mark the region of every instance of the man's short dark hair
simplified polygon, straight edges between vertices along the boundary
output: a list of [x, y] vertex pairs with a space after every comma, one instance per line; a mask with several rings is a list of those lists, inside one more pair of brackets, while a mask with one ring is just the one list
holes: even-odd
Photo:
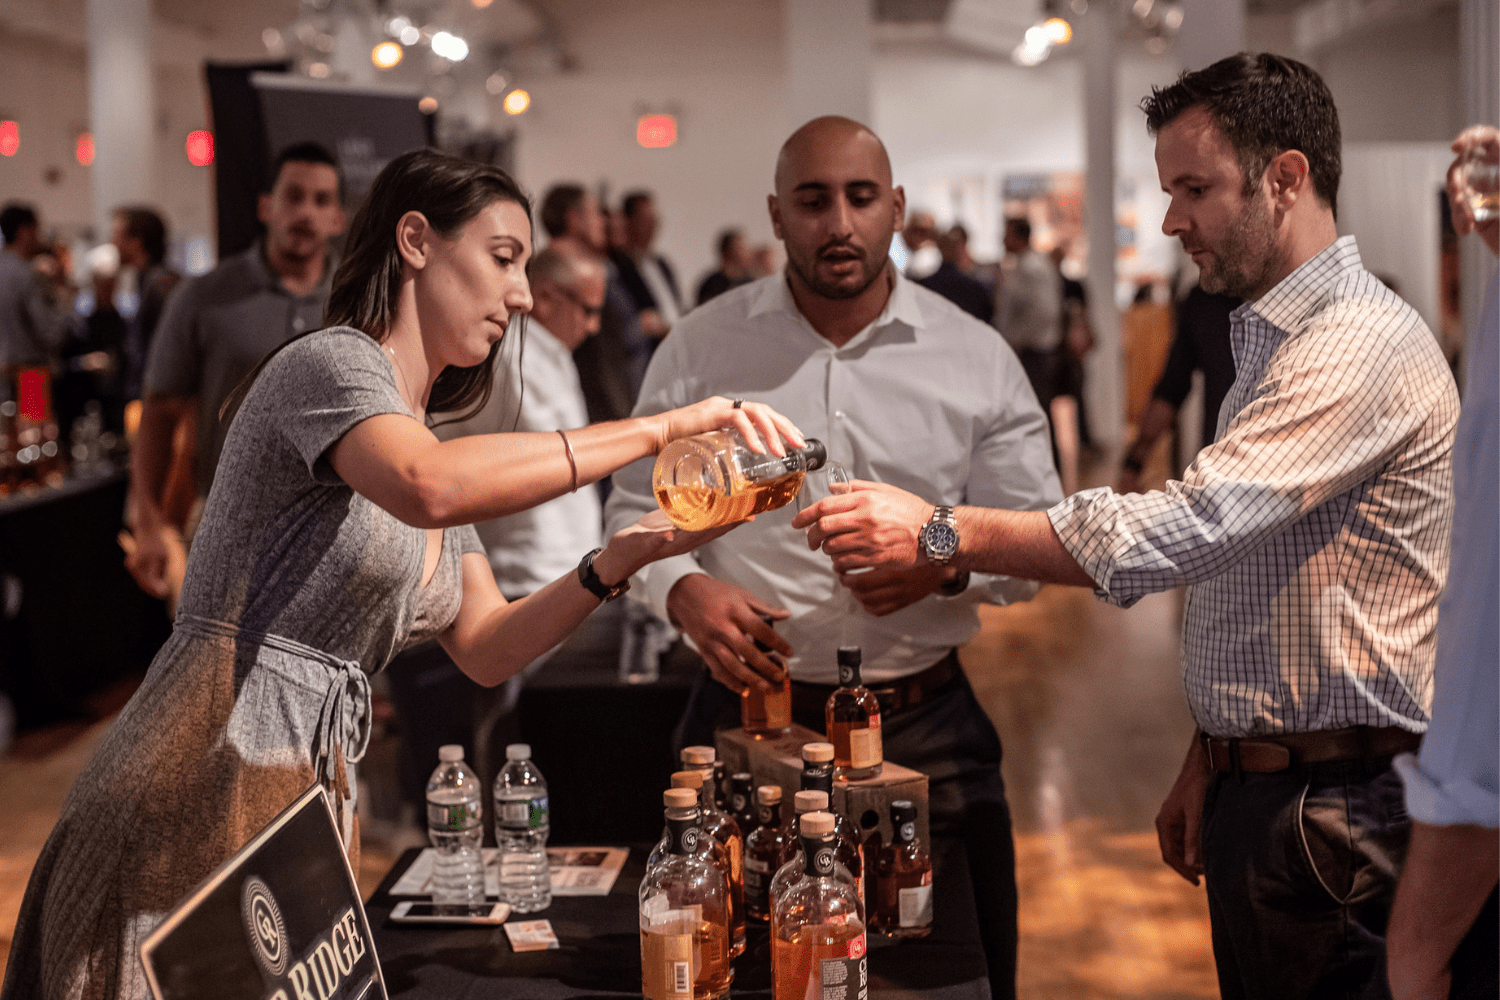
[[568, 183], [553, 186], [547, 193], [542, 202], [540, 212], [540, 222], [550, 238], [557, 238], [566, 234], [568, 226], [568, 216], [584, 202], [588, 192], [580, 185]]
[[1014, 232], [1019, 239], [1029, 242], [1031, 238], [1032, 228], [1029, 220], [1023, 217], [1011, 217], [1006, 219], [1005, 224], [1008, 232]]
[[622, 201], [622, 213], [627, 219], [633, 218], [641, 206], [653, 200], [653, 196], [651, 192], [643, 190], [636, 190], [625, 195]]
[[326, 147], [316, 142], [307, 141], [292, 144], [282, 149], [273, 161], [266, 175], [262, 193], [271, 193], [280, 177], [283, 167], [289, 162], [329, 165], [335, 172], [338, 179], [338, 193], [341, 200], [343, 196], [343, 175], [336, 158]]
[[140, 240], [149, 263], [153, 265], [159, 264], [165, 259], [167, 238], [165, 224], [159, 215], [152, 209], [142, 206], [129, 206], [116, 209], [114, 214], [123, 220], [125, 236]]
[[1297, 60], [1268, 53], [1237, 53], [1198, 71], [1184, 72], [1172, 86], [1154, 89], [1141, 103], [1150, 133], [1154, 135], [1189, 109], [1203, 106], [1234, 148], [1243, 176], [1243, 190], [1246, 197], [1256, 189], [1269, 162], [1283, 151], [1298, 150], [1308, 159], [1314, 191], [1336, 213], [1336, 198], [1341, 175], [1341, 133], [1337, 111], [1330, 91], [1317, 72]]
[[20, 231], [28, 226], [36, 226], [38, 222], [34, 209], [30, 205], [19, 202], [7, 202], [0, 210], [0, 235], [6, 245], [10, 245], [19, 237]]
[[735, 240], [743, 238], [743, 231], [738, 228], [729, 228], [721, 231], [717, 241], [718, 252], [721, 259], [728, 255]]

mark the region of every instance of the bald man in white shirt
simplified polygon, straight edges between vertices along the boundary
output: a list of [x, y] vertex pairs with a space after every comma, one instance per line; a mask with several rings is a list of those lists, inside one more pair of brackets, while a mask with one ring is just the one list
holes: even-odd
[[[657, 413], [685, 394], [713, 392], [770, 403], [827, 446], [828, 456], [857, 476], [904, 486], [938, 505], [963, 504], [1041, 510], [1062, 496], [1050, 456], [1047, 424], [1016, 356], [992, 328], [898, 273], [888, 260], [889, 245], [905, 214], [904, 193], [894, 185], [885, 148], [868, 128], [843, 118], [819, 118], [800, 128], [781, 149], [768, 206], [775, 231], [788, 250], [786, 271], [729, 291], [684, 317], [654, 355], [635, 414]], [[937, 563], [914, 570], [867, 573], [841, 588], [831, 567], [789, 524], [799, 505], [795, 502], [700, 548], [692, 557], [663, 561], [637, 577], [631, 595], [677, 623], [708, 667], [676, 736], [680, 742], [708, 742], [715, 727], [738, 724], [738, 691], [779, 671], [752, 643], [757, 638], [785, 657], [792, 673], [795, 720], [821, 732], [823, 702], [837, 683], [836, 647], [855, 644], [863, 648], [864, 682], [881, 700], [885, 757], [929, 774], [932, 830], [963, 839], [967, 850], [994, 997], [1014, 997], [1016, 932], [1014, 854], [996, 731], [972, 693], [955, 652], [979, 631], [978, 605], [1029, 599], [1035, 585], [1006, 577], [961, 573]], [[606, 523], [621, 523], [654, 506], [647, 460], [617, 472]], [[810, 500], [827, 493], [816, 473], [804, 489]]]

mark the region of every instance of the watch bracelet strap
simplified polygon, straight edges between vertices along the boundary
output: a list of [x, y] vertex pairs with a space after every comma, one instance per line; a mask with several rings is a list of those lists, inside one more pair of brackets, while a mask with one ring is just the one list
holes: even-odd
[[612, 587], [603, 583], [598, 575], [593, 562], [595, 557], [604, 550], [598, 547], [586, 554], [580, 562], [578, 569], [579, 583], [602, 601], [606, 602], [618, 597], [629, 590], [628, 578]]

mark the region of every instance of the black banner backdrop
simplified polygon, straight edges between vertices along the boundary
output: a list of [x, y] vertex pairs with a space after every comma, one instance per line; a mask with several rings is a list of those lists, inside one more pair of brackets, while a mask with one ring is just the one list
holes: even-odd
[[244, 66], [207, 65], [206, 69], [214, 120], [219, 259], [248, 248], [261, 232], [255, 207], [269, 166], [279, 151], [294, 143], [314, 140], [338, 157], [344, 177], [344, 205], [352, 212], [362, 201], [376, 175], [395, 155], [432, 144], [432, 117], [418, 110], [419, 94], [413, 91], [321, 81], [287, 73], [287, 63], [267, 63]]

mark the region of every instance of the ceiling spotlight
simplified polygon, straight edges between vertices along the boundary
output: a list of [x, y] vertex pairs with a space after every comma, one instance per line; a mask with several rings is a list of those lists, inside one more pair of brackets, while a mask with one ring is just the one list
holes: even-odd
[[637, 124], [637, 141], [643, 148], [665, 148], [675, 144], [677, 137], [677, 123], [675, 117], [669, 114], [650, 114], [639, 117]]
[[439, 103], [436, 97], [430, 96], [424, 96], [418, 103], [419, 111], [425, 114], [432, 114], [436, 112]]
[[402, 15], [398, 15], [389, 19], [386, 23], [386, 31], [390, 36], [399, 38], [406, 28], [411, 27], [411, 23], [410, 19]]
[[400, 43], [405, 46], [412, 46], [419, 43], [422, 37], [420, 28], [408, 23], [405, 27], [401, 28], [397, 37]]
[[1181, 6], [1171, 6], [1162, 14], [1162, 23], [1165, 28], [1172, 32], [1178, 31], [1181, 27], [1184, 15]]
[[486, 91], [492, 96], [499, 96], [504, 93], [509, 83], [508, 77], [503, 73], [497, 72], [492, 74], [486, 79], [485, 84]]
[[185, 141], [185, 152], [190, 162], [195, 166], [207, 166], [213, 162], [215, 153], [214, 135], [208, 130], [196, 130], [189, 133]]
[[94, 159], [96, 150], [94, 140], [90, 132], [84, 131], [77, 136], [75, 144], [75, 153], [77, 161], [80, 165], [87, 166], [91, 165]]
[[469, 46], [463, 39], [447, 31], [438, 31], [433, 35], [430, 43], [432, 51], [436, 54], [453, 62], [461, 61], [466, 58], [469, 52]]
[[285, 41], [281, 32], [273, 27], [267, 27], [261, 34], [263, 44], [270, 55], [277, 56], [284, 55], [286, 50]]
[[493, 0], [470, 0], [473, 6], [478, 9], [483, 9], [487, 8], [492, 4]]
[[1045, 21], [1042, 25], [1046, 39], [1053, 45], [1066, 45], [1072, 40], [1073, 31], [1068, 21], [1059, 17], [1053, 17]]
[[526, 90], [518, 88], [507, 94], [503, 102], [503, 107], [506, 113], [513, 116], [522, 114], [528, 110], [532, 99]]
[[317, 79], [324, 79], [329, 77], [331, 71], [329, 64], [322, 62], [314, 62], [308, 66], [308, 75]]
[[371, 56], [372, 63], [379, 69], [386, 70], [394, 67], [402, 61], [404, 51], [398, 43], [390, 41], [385, 41], [378, 44], [372, 49]]

